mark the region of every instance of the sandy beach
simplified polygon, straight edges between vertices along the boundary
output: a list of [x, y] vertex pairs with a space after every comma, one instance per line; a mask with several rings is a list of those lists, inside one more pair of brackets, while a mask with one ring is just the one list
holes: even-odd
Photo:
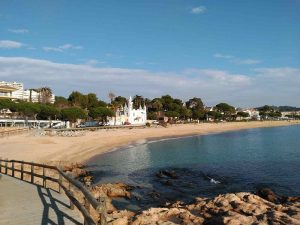
[[206, 134], [252, 128], [295, 125], [293, 124], [300, 124], [300, 121], [266, 121], [262, 122], [259, 121], [255, 122], [243, 122], [221, 123], [210, 123], [182, 125], [173, 125], [166, 128], [162, 127], [141, 128], [129, 129], [115, 129], [109, 130], [87, 131], [84, 136], [76, 137], [44, 136], [37, 136], [35, 131], [29, 133], [0, 138], [0, 157], [4, 158], [45, 163], [48, 163], [52, 161], [60, 161], [83, 162], [96, 155], [101, 154], [126, 145], [142, 143], [149, 139], [157, 139], [175, 137]]

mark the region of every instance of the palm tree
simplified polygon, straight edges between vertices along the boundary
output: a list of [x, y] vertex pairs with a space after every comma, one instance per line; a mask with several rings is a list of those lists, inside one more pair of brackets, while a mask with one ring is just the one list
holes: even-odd
[[117, 113], [118, 109], [123, 105], [121, 103], [116, 101], [112, 101], [112, 103], [110, 105], [111, 110], [114, 112], [114, 125], [116, 125]]
[[111, 103], [112, 103], [116, 96], [113, 92], [109, 92], [108, 95], [108, 96], [111, 101]]
[[151, 107], [152, 104], [150, 99], [149, 98], [145, 98], [144, 100], [144, 104], [147, 108]]
[[[29, 89], [29, 102], [32, 102], [33, 100], [32, 93], [35, 92], [40, 93], [40, 89], [36, 89], [32, 88], [33, 89]], [[40, 94], [38, 97], [38, 101], [40, 102]]]
[[133, 99], [133, 106], [136, 110], [137, 109], [141, 106], [142, 108], [144, 105], [145, 101], [143, 97], [139, 95], [135, 95]]
[[152, 100], [152, 107], [155, 111], [156, 112], [160, 111], [161, 109], [162, 111], [163, 105], [160, 99], [156, 98]]
[[52, 95], [53, 92], [52, 92], [51, 88], [47, 87], [43, 87], [39, 89], [38, 88], [39, 96], [39, 102], [40, 102], [44, 104], [49, 103], [51, 99]]

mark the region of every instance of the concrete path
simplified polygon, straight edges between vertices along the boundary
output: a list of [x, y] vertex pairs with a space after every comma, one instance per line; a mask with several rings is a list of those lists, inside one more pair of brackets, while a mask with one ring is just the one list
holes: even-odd
[[73, 224], [80, 225], [84, 223], [78, 211], [69, 209], [69, 201], [65, 196], [48, 189], [43, 188], [5, 175], [0, 175], [0, 225], [66, 225]]

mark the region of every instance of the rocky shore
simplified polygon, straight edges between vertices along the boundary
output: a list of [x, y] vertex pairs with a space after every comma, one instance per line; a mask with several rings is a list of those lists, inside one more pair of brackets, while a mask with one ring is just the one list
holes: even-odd
[[103, 184], [92, 188], [92, 192], [97, 197], [106, 197], [109, 199], [107, 207], [108, 209], [108, 224], [113, 225], [124, 225], [128, 224], [137, 225], [150, 225], [155, 224], [162, 225], [183, 224], [188, 225], [192, 224], [207, 225], [216, 225], [220, 224], [237, 225], [259, 224], [262, 225], [272, 224], [276, 225], [289, 224], [300, 225], [300, 197], [286, 197], [277, 195], [269, 189], [265, 189], [259, 190], [257, 194], [243, 192], [237, 193], [232, 193], [220, 195], [213, 198], [196, 198], [193, 204], [185, 204], [181, 202], [177, 202], [172, 204], [168, 204], [164, 207], [158, 208], [152, 208], [139, 212], [133, 212], [126, 210], [117, 210], [113, 205], [111, 200], [114, 198], [131, 198], [130, 191], [132, 187], [119, 183], [115, 184]]
[[[271, 189], [265, 188], [260, 189], [255, 193], [244, 192], [223, 194], [212, 198], [206, 198], [198, 197], [191, 203], [186, 203], [178, 201], [171, 203], [166, 202], [163, 207], [152, 207], [148, 209], [133, 212], [129, 210], [121, 210], [113, 204], [115, 199], [125, 199], [129, 200], [137, 197], [131, 192], [135, 189], [141, 187], [135, 187], [120, 183], [110, 183], [91, 186], [93, 178], [85, 169], [83, 164], [73, 163], [72, 164], [60, 163], [60, 165], [64, 165], [64, 170], [68, 173], [80, 180], [88, 186], [93, 195], [97, 198], [103, 197], [107, 199], [106, 204], [108, 225], [155, 225], [168, 225], [179, 224], [190, 225], [194, 224], [201, 225], [217, 225], [221, 224], [232, 225], [246, 225], [250, 224], [265, 225], [271, 224], [276, 225], [288, 224], [295, 225], [300, 225], [300, 197], [291, 197], [281, 196], [275, 193]], [[177, 178], [178, 174], [173, 171], [167, 170], [157, 172], [156, 176], [160, 178], [170, 177]], [[159, 192], [154, 191], [149, 195], [153, 198], [159, 198], [161, 197]]]
[[[291, 197], [281, 196], [275, 193], [269, 188], [258, 189], [256, 193], [243, 192], [223, 194], [210, 198], [196, 197], [192, 203], [186, 203], [179, 201], [170, 203], [166, 202], [164, 206], [160, 207], [150, 207], [149, 209], [136, 211], [134, 212], [126, 209], [121, 210], [113, 204], [115, 199], [125, 199], [129, 200], [137, 197], [131, 192], [135, 189], [141, 187], [135, 187], [120, 183], [110, 183], [91, 186], [93, 177], [85, 170], [84, 165], [76, 163], [71, 164], [59, 163], [64, 166], [64, 170], [85, 183], [96, 198], [105, 197], [107, 200], [106, 204], [108, 225], [168, 225], [180, 224], [189, 225], [195, 224], [200, 225], [249, 225], [266, 225], [270, 224], [277, 225], [300, 225], [300, 197]], [[162, 177], [177, 177], [177, 174], [172, 171], [159, 171], [155, 176]], [[159, 193], [154, 191], [157, 195], [153, 194], [151, 198], [160, 198]]]

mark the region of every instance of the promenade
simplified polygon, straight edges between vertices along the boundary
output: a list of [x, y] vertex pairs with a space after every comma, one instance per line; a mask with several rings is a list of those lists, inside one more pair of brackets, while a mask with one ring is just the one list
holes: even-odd
[[69, 209], [69, 202], [68, 198], [54, 191], [16, 179], [6, 175], [1, 175], [0, 184], [0, 225], [45, 225], [49, 224], [54, 225], [69, 225], [74, 224], [79, 225], [84, 224], [79, 212]]

